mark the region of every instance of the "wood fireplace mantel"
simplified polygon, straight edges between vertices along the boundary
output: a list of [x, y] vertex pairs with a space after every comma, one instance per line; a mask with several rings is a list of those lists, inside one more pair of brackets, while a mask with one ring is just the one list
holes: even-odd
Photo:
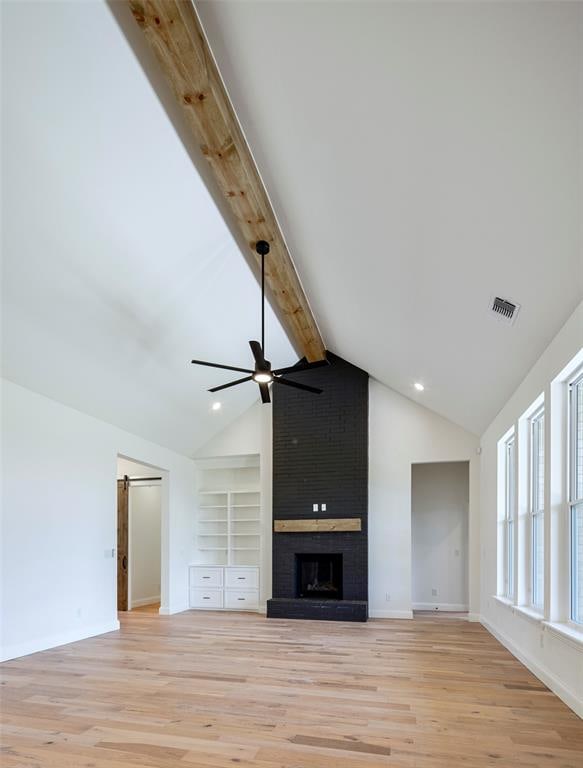
[[361, 518], [330, 518], [326, 519], [314, 519], [274, 520], [274, 533], [280, 533], [319, 532], [348, 532], [353, 531], [360, 532], [362, 529]]

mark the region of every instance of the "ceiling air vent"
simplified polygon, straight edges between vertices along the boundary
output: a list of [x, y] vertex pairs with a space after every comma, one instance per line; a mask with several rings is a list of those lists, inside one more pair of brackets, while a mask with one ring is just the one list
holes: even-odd
[[508, 324], [513, 326], [520, 309], [520, 305], [508, 299], [505, 299], [498, 296], [492, 296], [490, 304], [489, 310], [495, 317], [495, 318]]

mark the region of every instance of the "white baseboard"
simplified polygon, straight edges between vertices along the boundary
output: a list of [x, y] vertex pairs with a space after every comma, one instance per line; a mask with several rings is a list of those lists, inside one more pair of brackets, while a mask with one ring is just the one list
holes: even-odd
[[167, 606], [161, 606], [159, 609], [159, 615], [167, 616], [172, 615], [183, 612], [189, 610], [189, 606], [188, 605], [184, 606], [179, 606], [181, 607], [175, 606], [171, 607]]
[[404, 610], [387, 610], [369, 609], [369, 618], [376, 618], [399, 619], [412, 619], [413, 615], [412, 611]]
[[7, 661], [82, 640], [114, 631], [119, 630], [120, 627], [119, 620], [106, 623], [92, 625], [67, 632], [49, 636], [25, 643], [9, 646], [3, 649], [0, 657], [0, 661]]
[[468, 605], [464, 604], [436, 603], [413, 603], [412, 606], [413, 610], [417, 610], [441, 612], [467, 612], [469, 607]]
[[160, 602], [160, 595], [148, 597], [145, 598], [135, 599], [131, 601], [131, 608], [139, 607], [147, 605], [151, 605]]
[[480, 614], [471, 612], [468, 612], [467, 619], [470, 622], [481, 623], [482, 618]]
[[514, 643], [506, 636], [498, 630], [485, 618], [481, 617], [480, 621], [487, 631], [491, 634], [514, 656], [525, 666], [583, 720], [583, 700], [565, 686], [554, 674], [527, 655], [520, 651]]

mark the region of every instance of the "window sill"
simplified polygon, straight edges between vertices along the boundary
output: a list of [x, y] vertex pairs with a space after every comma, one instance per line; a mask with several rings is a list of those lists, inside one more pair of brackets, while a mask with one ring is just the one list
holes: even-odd
[[510, 609], [512, 609], [515, 607], [511, 599], [501, 596], [497, 595], [493, 595], [492, 598], [500, 604]]
[[514, 606], [515, 611], [520, 615], [529, 620], [535, 623], [539, 624], [544, 621], [544, 617], [542, 613], [529, 606]]
[[583, 627], [579, 628], [575, 627], [571, 624], [556, 622], [551, 622], [543, 621], [543, 625], [546, 630], [575, 646], [581, 651], [583, 648]]

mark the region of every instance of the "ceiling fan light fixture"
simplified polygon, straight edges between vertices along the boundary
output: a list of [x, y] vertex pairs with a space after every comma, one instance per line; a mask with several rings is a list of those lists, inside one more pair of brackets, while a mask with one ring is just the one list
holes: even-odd
[[[265, 256], [271, 251], [268, 241], [261, 240], [256, 243], [256, 252], [261, 258], [261, 342], [250, 339], [249, 344], [254, 360], [254, 369], [227, 365], [200, 360], [191, 360], [192, 364], [240, 372], [246, 375], [236, 380], [210, 388], [209, 392], [214, 393], [246, 382], [253, 381], [259, 385], [259, 390], [262, 403], [267, 404], [271, 403], [269, 384], [274, 383], [316, 394], [322, 394], [322, 389], [284, 377], [289, 373], [297, 373], [330, 364], [327, 359], [312, 362], [308, 362], [305, 358], [294, 365], [272, 370], [270, 361], [265, 358]], [[216, 402], [211, 407], [214, 412], [220, 409], [220, 403]]]
[[273, 382], [273, 376], [270, 372], [264, 371], [261, 371], [254, 373], [253, 378], [257, 383], [263, 383], [267, 384]]

